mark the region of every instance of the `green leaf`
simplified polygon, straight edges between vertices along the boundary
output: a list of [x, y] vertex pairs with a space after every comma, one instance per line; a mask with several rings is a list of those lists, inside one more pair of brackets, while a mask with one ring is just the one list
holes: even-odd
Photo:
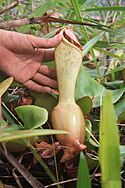
[[17, 124], [13, 124], [9, 127], [4, 128], [4, 130], [2, 131], [6, 132], [10, 132], [17, 131], [22, 129], [23, 131], [23, 128]]
[[28, 33], [30, 31], [31, 27], [33, 27], [31, 24], [30, 25], [26, 25], [19, 27], [18, 32], [23, 33]]
[[77, 104], [81, 107], [83, 114], [86, 115], [89, 113], [90, 113], [90, 112], [92, 108], [93, 102], [92, 104], [92, 99], [90, 97], [86, 96], [87, 97], [83, 97], [77, 100]]
[[52, 110], [56, 105], [58, 101], [56, 97], [50, 94], [45, 93], [47, 94], [41, 94], [33, 92], [32, 92], [31, 96], [32, 94], [32, 96], [35, 100], [34, 104], [43, 108], [46, 108], [50, 116]]
[[30, 129], [34, 129], [39, 127], [44, 124], [45, 124], [46, 120], [47, 122], [48, 117], [48, 113], [46, 109], [33, 105], [23, 105], [25, 106], [20, 106], [15, 109], [17, 114], [18, 114], [18, 115], [23, 122], [24, 124], [24, 128], [25, 130]]
[[98, 157], [97, 156], [93, 156], [93, 158], [91, 155], [87, 154], [86, 157], [86, 159], [89, 170], [90, 171], [96, 168], [99, 164]]
[[105, 85], [111, 88], [114, 88], [119, 89], [123, 83], [123, 80], [114, 80], [116, 81], [106, 82]]
[[100, 33], [87, 42], [84, 47], [83, 52], [83, 56], [84, 56], [89, 52], [87, 51], [91, 51], [90, 50], [101, 38], [105, 33], [106, 32], [102, 32]]
[[6, 128], [8, 124], [7, 123], [6, 121], [0, 118], [0, 127], [2, 128]]
[[[56, 1], [57, 0], [50, 0], [52, 1], [48, 0], [44, 2], [42, 1], [41, 5], [33, 12], [33, 16], [42, 16], [55, 5]], [[21, 26], [19, 30], [19, 32], [23, 33], [27, 33], [33, 26], [32, 24], [29, 25]], [[36, 30], [39, 26], [34, 24], [34, 25], [36, 28]]]
[[[102, 105], [102, 95], [103, 97], [108, 90], [105, 87], [100, 84], [95, 80], [91, 77], [90, 76], [86, 70], [85, 67], [81, 66], [77, 80], [76, 87], [76, 94], [75, 92], [76, 101], [81, 98], [86, 96], [90, 96], [88, 97], [92, 98], [93, 103], [93, 107], [97, 107]], [[124, 85], [118, 89], [114, 90], [112, 90], [113, 98], [113, 103], [116, 103], [118, 101], [125, 91], [125, 85]]]
[[[81, 66], [77, 80], [76, 87], [76, 95], [75, 93], [76, 101], [77, 101], [83, 98], [88, 96], [88, 97], [92, 98], [93, 103], [93, 107], [97, 107], [101, 105], [102, 104], [101, 100], [101, 96], [104, 95], [107, 90], [107, 89], [100, 84], [89, 75], [84, 66]], [[31, 95], [35, 100], [35, 104], [45, 108], [49, 111], [49, 115], [53, 108], [57, 103], [57, 98], [54, 97], [54, 96], [47, 94], [42, 94], [42, 95], [34, 93], [31, 93]], [[123, 88], [122, 88], [115, 90], [112, 91], [113, 95], [113, 103], [117, 102], [117, 101], [123, 94], [125, 90], [125, 89], [124, 85]], [[86, 108], [82, 109], [86, 111]], [[85, 114], [87, 113], [85, 112], [84, 112]], [[49, 103], [47, 102], [50, 101]]]
[[46, 1], [41, 3], [41, 5], [35, 10], [34, 15], [35, 16], [42, 16], [55, 5], [56, 1], [54, 0], [50, 0], [52, 1], [48, 0]]
[[23, 130], [8, 132], [4, 132], [0, 133], [0, 143], [5, 142], [17, 140], [22, 139], [29, 138], [37, 136], [53, 135], [58, 134], [68, 134], [68, 132], [59, 130], [42, 129], [36, 129], [38, 130]]
[[98, 7], [84, 10], [87, 11], [125, 11], [125, 6], [110, 6], [106, 7], [102, 6], [104, 7]]
[[81, 152], [80, 157], [80, 161], [78, 170], [78, 174], [77, 178], [78, 178], [77, 184], [77, 188], [91, 188], [91, 183], [89, 175], [89, 171], [85, 157], [83, 153], [84, 152]]
[[116, 103], [118, 101], [125, 91], [125, 85], [123, 83], [123, 86], [118, 89], [114, 90], [112, 90], [113, 100], [112, 98], [113, 103]]
[[83, 21], [82, 20], [80, 13], [79, 1], [77, 0], [70, 0], [72, 4], [77, 17], [78, 20], [79, 18], [79, 21]]
[[124, 122], [125, 118], [125, 110], [124, 112], [120, 114], [118, 119], [121, 123]]
[[[5, 118], [6, 119], [7, 119], [10, 124], [14, 124], [15, 122], [13, 116], [12, 117], [13, 114], [6, 106], [2, 101], [2, 113]], [[14, 115], [14, 117], [15, 117], [15, 116]]]
[[13, 81], [13, 78], [11, 77], [9, 78], [8, 78], [0, 83], [0, 96], [2, 96], [6, 91], [9, 87]]
[[103, 101], [101, 113], [100, 133], [100, 139], [99, 158], [101, 168], [102, 176], [102, 188], [121, 188], [120, 166], [120, 157], [119, 138], [119, 134], [117, 125], [116, 120], [114, 108], [112, 104], [112, 93], [109, 91], [107, 91], [105, 96], [103, 97]]
[[95, 147], [99, 147], [99, 143], [96, 139], [92, 133], [92, 125], [90, 120], [86, 119], [85, 118], [86, 130], [85, 140], [89, 142], [91, 145]]
[[117, 67], [112, 70], [110, 70], [105, 74], [107, 75], [117, 72], [121, 71], [125, 68], [125, 64], [122, 65]]
[[125, 113], [125, 97], [124, 99], [118, 102], [115, 106], [116, 118], [119, 119], [119, 117], [124, 111]]
[[116, 58], [121, 59], [122, 57], [117, 55], [117, 54], [112, 53], [108, 51], [101, 48], [96, 47], [95, 49], [102, 53], [103, 53], [114, 58]]
[[112, 98], [112, 102], [115, 103], [118, 101], [125, 91], [125, 85], [122, 85], [124, 86], [120, 88], [115, 90], [107, 90], [107, 89], [103, 87], [103, 89], [101, 93], [100, 94], [100, 95], [94, 97], [93, 104], [94, 107], [97, 107], [102, 105], [102, 102], [101, 97], [105, 95], [107, 91], [111, 91], [113, 96]]
[[87, 119], [85, 120], [86, 128], [90, 131], [88, 132], [86, 131], [85, 139], [88, 141], [90, 141], [91, 135], [90, 136], [89, 132], [92, 133], [92, 126], [91, 122]]
[[78, 0], [79, 4], [82, 5], [88, 0]]
[[[88, 97], [93, 98], [93, 103], [95, 103], [95, 99], [98, 95], [100, 100], [100, 96], [103, 91], [104, 87], [97, 82], [97, 81], [90, 77], [88, 73], [85, 69], [85, 67], [81, 66], [77, 80], [76, 87], [76, 100], [77, 100], [85, 96], [90, 96]], [[95, 104], [99, 106], [101, 104], [99, 103], [97, 104]], [[94, 107], [96, 106], [94, 105], [93, 105]]]

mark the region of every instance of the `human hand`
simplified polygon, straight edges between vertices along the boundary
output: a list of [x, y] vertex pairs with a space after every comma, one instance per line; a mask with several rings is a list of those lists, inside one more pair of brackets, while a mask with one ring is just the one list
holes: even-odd
[[57, 88], [56, 73], [54, 69], [50, 68], [49, 69], [46, 65], [42, 65], [41, 62], [45, 60], [50, 60], [54, 59], [54, 47], [55, 47], [61, 42], [62, 36], [63, 35], [59, 34], [54, 37], [50, 39], [43, 38], [37, 37], [31, 35], [18, 33], [16, 32], [0, 30], [0, 70], [1, 70], [8, 75], [14, 77], [15, 80], [21, 83], [28, 88], [34, 91], [42, 93], [55, 93]]

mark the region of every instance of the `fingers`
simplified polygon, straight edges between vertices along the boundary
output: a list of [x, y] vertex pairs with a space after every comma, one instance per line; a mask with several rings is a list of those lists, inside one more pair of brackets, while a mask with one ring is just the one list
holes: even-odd
[[55, 52], [54, 48], [47, 49], [43, 49], [39, 48], [40, 49], [37, 49], [33, 57], [34, 60], [37, 61], [41, 61], [39, 62], [46, 60], [54, 60], [55, 55], [54, 50]]
[[52, 68], [49, 68], [49, 67], [45, 65], [41, 65], [38, 71], [38, 72], [51, 78], [56, 80], [57, 76], [56, 74], [56, 70]]
[[30, 35], [26, 35], [27, 39], [31, 44], [34, 48], [51, 48], [55, 47], [61, 42], [62, 38], [62, 34], [58, 33], [60, 34], [58, 34], [52, 38], [43, 38], [37, 37]]
[[54, 60], [55, 58], [55, 49], [51, 48], [53, 49], [44, 49], [44, 53], [43, 60]]
[[33, 91], [40, 93], [50, 93], [57, 94], [59, 93], [55, 90], [49, 87], [42, 86], [38, 84], [31, 80], [27, 81], [25, 84], [24, 82], [24, 86]]
[[57, 85], [57, 81], [54, 80], [49, 78], [49, 77], [43, 75], [39, 73], [37, 73], [33, 76], [32, 80], [37, 83], [43, 86], [48, 86], [52, 88], [57, 88], [58, 84]]
[[56, 76], [55, 71], [55, 70], [51, 68], [47, 68], [49, 67], [45, 65], [41, 65], [38, 69], [36, 73], [35, 73], [33, 77], [32, 77], [24, 83], [22, 84], [26, 87], [31, 90], [41, 93], [51, 93], [58, 94], [57, 90], [56, 89], [58, 85], [56, 80], [54, 80]]

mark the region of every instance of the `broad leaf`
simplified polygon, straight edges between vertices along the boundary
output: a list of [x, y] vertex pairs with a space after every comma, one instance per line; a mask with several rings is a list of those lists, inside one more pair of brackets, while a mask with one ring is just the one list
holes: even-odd
[[124, 99], [118, 102], [115, 106], [116, 118], [120, 120], [119, 117], [121, 114], [125, 112], [125, 97]]
[[48, 117], [48, 113], [46, 109], [44, 108], [39, 107], [34, 105], [23, 105], [25, 106], [20, 106], [15, 109], [18, 115], [23, 122], [24, 124], [24, 128], [25, 130], [30, 129], [34, 129], [39, 127], [44, 124], [45, 124], [46, 120], [47, 122]]
[[49, 114], [49, 116], [51, 112], [54, 107], [57, 103], [58, 101], [55, 95], [54, 97], [52, 94], [46, 94], [48, 93], [44, 94], [41, 94], [33, 92], [31, 94], [32, 96], [35, 100], [34, 104], [43, 108], [46, 108]]
[[[100, 84], [95, 80], [91, 77], [90, 76], [86, 70], [85, 71], [85, 67], [81, 66], [81, 69], [80, 69], [76, 85], [76, 100], [77, 100], [83, 97], [88, 96], [93, 99], [93, 107], [97, 107], [102, 105], [102, 99], [101, 101], [102, 95], [103, 97], [108, 90], [105, 87]], [[118, 89], [114, 90], [112, 90], [113, 98], [112, 97], [113, 103], [116, 103], [118, 101], [125, 91], [125, 85], [124, 85]]]
[[85, 69], [85, 67], [81, 66], [77, 80], [76, 87], [76, 100], [77, 100], [85, 96], [89, 96], [89, 97], [93, 98], [93, 103], [95, 99], [95, 97], [100, 96], [104, 88], [103, 86], [99, 84], [99, 83], [89, 76], [89, 75]]
[[77, 100], [77, 104], [81, 107], [83, 114], [86, 115], [89, 113], [90, 113], [90, 112], [92, 108], [93, 103], [92, 105], [92, 99], [89, 97], [83, 97]]

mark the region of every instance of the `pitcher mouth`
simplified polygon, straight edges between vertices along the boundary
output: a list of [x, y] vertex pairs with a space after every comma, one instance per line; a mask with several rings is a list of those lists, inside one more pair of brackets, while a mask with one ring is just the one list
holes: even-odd
[[64, 41], [65, 39], [70, 43], [72, 44], [79, 49], [80, 49], [81, 52], [83, 49], [83, 48], [79, 42], [74, 34], [74, 33], [70, 26], [65, 26], [67, 27], [62, 28], [58, 31], [57, 32], [56, 34], [61, 33], [63, 36]]

